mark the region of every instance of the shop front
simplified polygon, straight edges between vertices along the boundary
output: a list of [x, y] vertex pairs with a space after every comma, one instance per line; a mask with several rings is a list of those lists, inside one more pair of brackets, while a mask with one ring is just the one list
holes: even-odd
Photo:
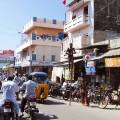
[[105, 58], [105, 65], [107, 73], [107, 75], [108, 79], [114, 88], [117, 89], [119, 87], [120, 83], [120, 57], [113, 57], [111, 58]]

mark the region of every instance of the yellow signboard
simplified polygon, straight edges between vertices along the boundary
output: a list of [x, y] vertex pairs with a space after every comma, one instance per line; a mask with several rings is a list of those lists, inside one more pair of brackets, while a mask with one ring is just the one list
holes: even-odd
[[115, 57], [117, 58], [105, 58], [105, 66], [108, 67], [120, 67], [120, 57]]

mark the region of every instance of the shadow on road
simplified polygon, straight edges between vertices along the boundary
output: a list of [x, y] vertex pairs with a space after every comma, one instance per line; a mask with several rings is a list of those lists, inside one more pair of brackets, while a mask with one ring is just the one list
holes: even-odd
[[[119, 108], [115, 107], [114, 108], [112, 107], [106, 107], [108, 108], [104, 108], [104, 110], [120, 110], [120, 106]], [[100, 106], [96, 105], [90, 105], [91, 108], [97, 108], [102, 109], [98, 107]]]
[[38, 118], [37, 120], [57, 120], [59, 118], [55, 115], [50, 115], [40, 114], [39, 113]]
[[90, 105], [91, 108], [99, 108], [99, 106], [97, 105]]
[[[59, 118], [55, 115], [51, 115], [40, 113], [38, 115], [37, 113], [34, 119], [35, 120], [57, 120]], [[29, 120], [31, 118], [25, 117], [24, 118], [20, 118], [20, 120]]]
[[120, 110], [120, 108], [104, 108], [107, 110]]
[[64, 105], [66, 103], [55, 101], [49, 100], [45, 100], [44, 103], [44, 105]]

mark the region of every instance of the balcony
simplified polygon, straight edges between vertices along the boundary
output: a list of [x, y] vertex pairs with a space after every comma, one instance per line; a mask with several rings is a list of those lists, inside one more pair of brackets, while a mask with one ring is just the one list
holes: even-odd
[[[18, 67], [29, 67], [30, 65], [30, 58], [29, 60], [30, 57], [28, 55], [27, 57], [21, 58], [17, 61], [15, 62], [15, 66]], [[32, 60], [32, 66], [49, 66], [53, 65], [52, 62], [48, 61], [44, 61], [36, 60], [37, 61]]]
[[32, 21], [31, 19], [30, 22], [27, 23], [23, 28], [23, 33], [27, 33], [29, 31], [34, 27], [43, 27], [50, 28], [59, 29], [63, 29], [64, 23], [64, 21], [60, 21], [53, 19], [55, 20], [50, 20], [45, 18], [41, 19], [36, 17], [33, 17]]
[[73, 32], [79, 29], [81, 29], [85, 27], [89, 26], [90, 23], [89, 18], [88, 16], [83, 16], [85, 17], [82, 16], [78, 16], [80, 17], [77, 17], [71, 21], [65, 24], [64, 28], [64, 32], [69, 32], [67, 31], [72, 32]]
[[61, 43], [61, 40], [57, 38], [53, 38], [53, 36], [49, 37], [51, 36], [47, 37], [35, 36], [34, 38], [32, 37], [27, 37], [22, 41], [21, 42], [17, 47], [16, 49], [16, 53], [18, 53], [30, 47], [31, 46], [39, 46], [37, 45], [42, 46], [47, 46], [56, 47], [60, 47]]

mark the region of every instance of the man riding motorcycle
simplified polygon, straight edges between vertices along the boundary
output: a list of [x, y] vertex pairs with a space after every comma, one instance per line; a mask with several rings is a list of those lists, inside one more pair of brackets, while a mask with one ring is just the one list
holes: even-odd
[[8, 77], [6, 83], [5, 81], [2, 85], [2, 88], [1, 89], [3, 93], [2, 98], [2, 100], [0, 102], [0, 107], [2, 110], [2, 105], [3, 107], [5, 101], [8, 100], [14, 103], [14, 109], [16, 113], [17, 117], [19, 113], [19, 105], [16, 100], [16, 92], [20, 91], [19, 90], [19, 89], [16, 83], [12, 81], [13, 79], [13, 77]]
[[21, 116], [23, 116], [24, 109], [26, 104], [29, 97], [31, 97], [35, 96], [35, 92], [37, 85], [37, 83], [32, 80], [32, 76], [28, 76], [28, 81], [24, 82], [21, 88], [19, 89], [21, 90], [25, 90], [25, 94], [23, 98], [22, 97], [21, 106], [21, 114], [22, 112]]

